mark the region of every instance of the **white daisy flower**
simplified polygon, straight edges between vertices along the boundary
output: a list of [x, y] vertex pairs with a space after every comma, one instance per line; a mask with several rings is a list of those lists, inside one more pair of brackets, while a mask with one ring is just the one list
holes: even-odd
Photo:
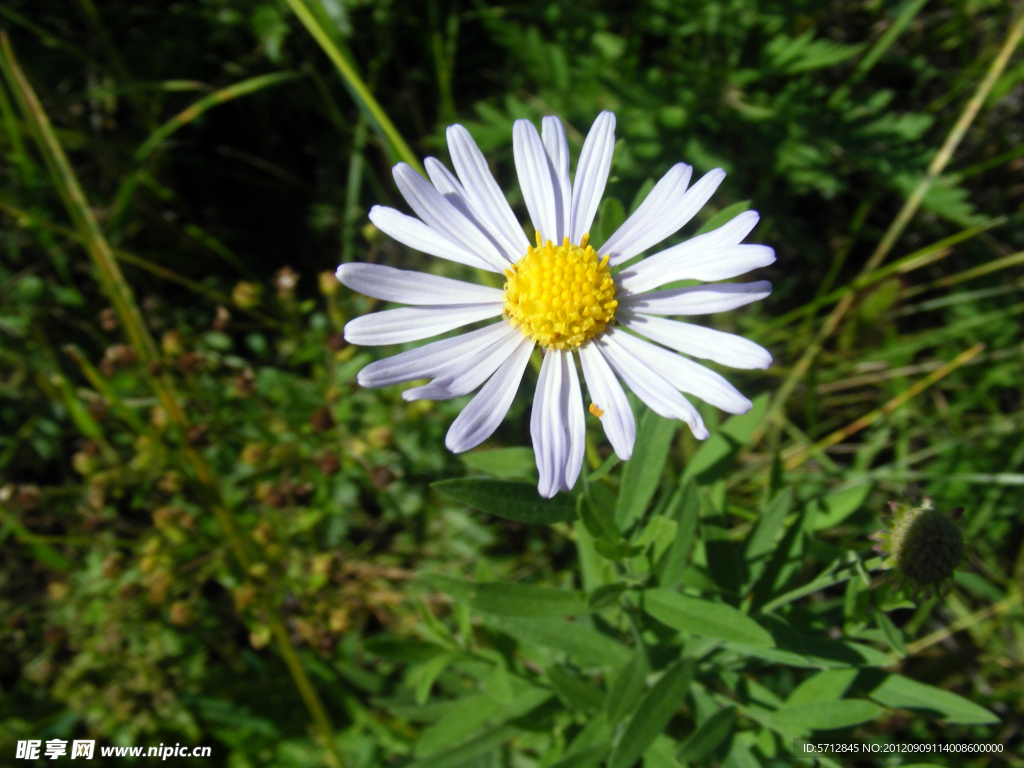
[[357, 382], [366, 387], [378, 387], [430, 378], [430, 382], [403, 392], [405, 400], [454, 398], [480, 388], [453, 423], [445, 438], [448, 449], [459, 454], [480, 444], [496, 430], [512, 403], [534, 348], [539, 345], [544, 353], [532, 409], [531, 433], [539, 475], [539, 493], [546, 498], [573, 487], [581, 470], [585, 443], [585, 413], [574, 353], [578, 354], [591, 402], [588, 411], [599, 419], [619, 459], [629, 460], [635, 440], [635, 421], [620, 380], [657, 414], [686, 422], [698, 440], [709, 436], [699, 414], [682, 393], [691, 394], [731, 414], [748, 412], [752, 403], [717, 373], [675, 352], [742, 369], [767, 368], [773, 359], [765, 349], [742, 337], [667, 318], [727, 311], [770, 295], [768, 281], [656, 289], [682, 279], [718, 282], [773, 263], [774, 251], [764, 245], [740, 244], [759, 220], [756, 211], [742, 213], [721, 227], [654, 254], [614, 274], [613, 270], [673, 235], [701, 209], [726, 175], [720, 168], [709, 172], [687, 190], [693, 168], [681, 162], [668, 170], [639, 207], [606, 242], [595, 250], [588, 235], [608, 179], [614, 144], [615, 115], [603, 111], [588, 133], [571, 182], [568, 144], [559, 118], [544, 117], [540, 135], [531, 121], [517, 120], [512, 131], [515, 165], [537, 243], [532, 246], [467, 129], [456, 124], [447, 129], [447, 138], [457, 177], [435, 158], [425, 160], [430, 182], [402, 162], [393, 171], [397, 185], [417, 217], [376, 205], [368, 215], [379, 229], [405, 245], [433, 256], [504, 275], [504, 289], [375, 264], [351, 263], [339, 266], [336, 277], [349, 288], [379, 299], [413, 306], [373, 313], [350, 321], [344, 331], [347, 342], [359, 345], [392, 345], [430, 338], [476, 322], [497, 319], [493, 324], [371, 363], [360, 371]]

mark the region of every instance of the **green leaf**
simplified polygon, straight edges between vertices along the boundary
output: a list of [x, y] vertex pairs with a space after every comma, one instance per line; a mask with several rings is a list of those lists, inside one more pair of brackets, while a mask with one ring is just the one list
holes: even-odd
[[415, 700], [417, 704], [424, 704], [428, 698], [432, 687], [437, 678], [459, 654], [455, 653], [444, 653], [434, 657], [428, 661], [410, 670], [408, 677], [409, 682], [414, 684]]
[[528, 524], [547, 524], [572, 521], [576, 516], [575, 500], [566, 494], [550, 499], [540, 498], [535, 485], [530, 483], [488, 479], [466, 478], [443, 480], [430, 485], [443, 496], [461, 502], [476, 509], [507, 519]]
[[834, 670], [825, 670], [809, 678], [796, 687], [787, 699], [786, 706], [791, 707], [818, 702], [831, 701], [842, 697], [856, 678], [858, 671], [854, 669], [836, 669]]
[[869, 692], [871, 698], [889, 707], [914, 710], [951, 723], [968, 725], [975, 724], [993, 724], [999, 722], [999, 718], [983, 707], [958, 695], [927, 684], [918, 682], [898, 674], [889, 674], [879, 685]]
[[672, 441], [680, 422], [662, 417], [650, 410], [646, 410], [640, 421], [633, 453], [622, 474], [620, 490], [615, 511], [615, 517], [620, 529], [626, 530], [642, 515], [658, 487]]
[[677, 752], [676, 759], [682, 762], [699, 762], [716, 750], [731, 735], [735, 721], [735, 711], [733, 707], [727, 707], [716, 712], [696, 729]]
[[791, 509], [793, 492], [792, 487], [787, 487], [778, 493], [758, 519], [753, 528], [746, 542], [745, 559], [749, 562], [757, 559], [772, 552], [775, 546], [777, 536], [784, 526], [784, 522]]
[[586, 480], [591, 483], [596, 482], [608, 474], [621, 460], [612, 452], [599, 467], [586, 477]]
[[905, 656], [906, 653], [903, 635], [899, 628], [894, 624], [889, 616], [885, 613], [880, 611], [876, 615], [876, 623], [881, 630], [886, 639], [886, 641], [895, 652], [901, 656]]
[[501, 725], [486, 731], [480, 735], [454, 748], [436, 753], [424, 759], [408, 764], [407, 768], [454, 768], [478, 761], [485, 756], [495, 752], [508, 740], [518, 733], [519, 729], [511, 725]]
[[642, 592], [642, 607], [644, 611], [663, 624], [681, 631], [702, 636], [759, 647], [773, 647], [774, 641], [771, 634], [750, 617], [732, 606], [676, 593], [666, 589], [652, 589]]
[[643, 698], [618, 742], [614, 746], [607, 768], [629, 768], [664, 730], [679, 707], [692, 681], [696, 663], [688, 659], [678, 662], [667, 670]]
[[827, 529], [837, 525], [862, 507], [873, 487], [870, 483], [865, 483], [832, 493], [817, 501], [818, 509], [812, 525], [815, 530]]
[[618, 641], [603, 634], [580, 622], [572, 622], [560, 619], [542, 618], [526, 619], [491, 615], [482, 617], [487, 624], [525, 643], [564, 652], [582, 667], [617, 667], [627, 662], [630, 657], [630, 649]]
[[642, 764], [644, 768], [681, 768], [675, 758], [675, 753], [678, 746], [677, 742], [666, 734], [660, 734], [644, 752]]
[[609, 751], [608, 745], [600, 745], [569, 754], [550, 766], [549, 768], [595, 768], [603, 762]]
[[587, 597], [588, 606], [593, 610], [598, 610], [613, 604], [618, 600], [619, 596], [630, 587], [626, 584], [620, 582], [616, 583], [602, 585], [593, 590]]
[[461, 461], [468, 469], [486, 473], [501, 479], [509, 480], [514, 479], [529, 479], [535, 475], [535, 463], [533, 449], [525, 447], [509, 447], [490, 450], [468, 452], [460, 455]]
[[604, 538], [612, 542], [619, 542], [622, 536], [612, 516], [602, 504], [592, 502], [591, 499], [581, 496], [578, 501], [578, 511], [579, 517], [587, 528], [589, 533], [595, 538]]
[[747, 443], [766, 412], [769, 400], [766, 394], [754, 399], [752, 409], [748, 413], [731, 417], [704, 442], [686, 466], [683, 477], [687, 479], [696, 479], [700, 485], [707, 485], [722, 477], [741, 448]]
[[689, 557], [698, 523], [700, 508], [696, 485], [692, 481], [680, 484], [667, 506], [665, 515], [677, 522], [677, 530], [675, 540], [655, 566], [654, 571], [660, 586], [671, 590], [679, 585]]
[[784, 725], [813, 730], [828, 730], [845, 728], [871, 721], [879, 717], [885, 710], [868, 701], [853, 699], [842, 699], [830, 701], [822, 701], [783, 708], [772, 714], [770, 718]]
[[594, 225], [591, 230], [592, 234], [591, 243], [594, 244], [606, 242], [615, 231], [624, 223], [626, 216], [623, 204], [617, 198], [606, 196], [600, 204]]
[[746, 200], [734, 203], [719, 211], [709, 218], [697, 231], [694, 235], [699, 235], [718, 228], [731, 220], [741, 213], [749, 210], [751, 201]]
[[559, 697], [570, 709], [578, 711], [591, 711], [597, 708], [600, 704], [602, 696], [601, 691], [585, 680], [572, 669], [563, 665], [552, 665], [547, 670], [547, 674], [552, 686]]
[[452, 745], [458, 744], [485, 725], [496, 726], [523, 715], [552, 698], [551, 691], [530, 685], [514, 677], [514, 699], [508, 703], [499, 702], [495, 698], [482, 694], [469, 695], [461, 699], [435, 723], [424, 731], [416, 742], [414, 753], [417, 757], [427, 757], [443, 750], [448, 754]]
[[642, 650], [638, 650], [633, 653], [631, 660], [622, 667], [609, 688], [605, 701], [604, 709], [609, 726], [613, 729], [634, 709], [645, 688], [647, 675], [649, 670], [645, 654]]
[[578, 592], [511, 582], [472, 582], [445, 576], [431, 574], [423, 577], [425, 581], [454, 599], [482, 612], [500, 616], [525, 617], [559, 617], [577, 615], [590, 611], [584, 596]]
[[[889, 666], [893, 661], [888, 655], [869, 646], [848, 641], [838, 641], [820, 638], [805, 638], [794, 650], [788, 647], [766, 648], [730, 642], [729, 647], [745, 656], [759, 658], [774, 664], [779, 664], [800, 668], [815, 668], [819, 669], [846, 668], [857, 666], [874, 667]], [[781, 643], [780, 638], [776, 635], [776, 641]]]

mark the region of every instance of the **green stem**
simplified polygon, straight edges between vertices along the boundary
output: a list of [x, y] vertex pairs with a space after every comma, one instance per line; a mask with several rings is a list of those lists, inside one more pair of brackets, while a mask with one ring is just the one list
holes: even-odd
[[418, 172], [424, 174], [424, 168], [375, 98], [353, 65], [343, 53], [339, 45], [328, 33], [320, 21], [302, 0], [286, 0], [287, 4], [335, 65], [345, 82], [351, 89], [360, 105], [369, 115], [388, 141], [394, 155], [403, 160]]
[[782, 595], [767, 603], [760, 609], [760, 613], [768, 613], [782, 606], [829, 587], [846, 582], [857, 575], [857, 565], [862, 564], [867, 571], [882, 570], [883, 557], [874, 557], [869, 560], [860, 559], [849, 562], [827, 572], [813, 581], [798, 588]]

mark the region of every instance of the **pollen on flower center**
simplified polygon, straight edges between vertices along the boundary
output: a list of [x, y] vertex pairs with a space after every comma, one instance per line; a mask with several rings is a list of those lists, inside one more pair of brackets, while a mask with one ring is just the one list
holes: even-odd
[[579, 246], [570, 243], [568, 237], [557, 247], [550, 241], [544, 243], [538, 232], [536, 246], [529, 247], [526, 254], [505, 272], [507, 279], [504, 286], [504, 314], [514, 326], [544, 347], [559, 349], [575, 348], [600, 334], [613, 319], [617, 305], [615, 284], [611, 276], [607, 254], [603, 259], [587, 242], [590, 235], [584, 235]]

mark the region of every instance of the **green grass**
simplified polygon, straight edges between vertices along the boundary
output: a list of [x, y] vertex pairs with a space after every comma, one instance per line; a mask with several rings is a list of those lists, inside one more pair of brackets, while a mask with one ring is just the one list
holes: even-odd
[[[628, 12], [601, 5], [209, 0], [172, 6], [81, 1], [63, 10], [17, 0], [0, 8], [4, 36], [0, 93], [0, 537], [5, 553], [0, 576], [0, 754], [13, 754], [17, 740], [95, 738], [100, 745], [212, 744], [214, 765], [634, 765], [786, 765], [793, 736], [1004, 744], [1024, 766], [1019, 710], [1024, 644], [1022, 263], [1022, 8], [985, 0], [766, 4], [745, 0], [640, 4]], [[760, 341], [776, 356], [770, 371], [728, 376], [758, 404], [752, 416], [730, 420], [702, 406], [712, 437], [705, 445], [648, 417], [644, 461], [619, 466], [600, 432], [591, 434], [580, 521], [533, 527], [474, 510], [502, 483], [534, 479], [524, 396], [486, 448], [458, 458], [443, 450], [444, 433], [464, 401], [405, 403], [397, 388], [362, 390], [354, 374], [385, 351], [346, 346], [341, 328], [375, 305], [333, 281], [338, 261], [374, 261], [473, 277], [388, 241], [365, 217], [373, 203], [405, 208], [389, 175], [392, 163], [445, 155], [444, 126], [458, 120], [475, 135], [518, 213], [523, 211], [510, 150], [512, 120], [560, 114], [574, 154], [599, 109], [617, 112], [619, 145], [596, 230], [607, 232], [675, 161], [730, 174], [685, 237], [728, 208], [760, 210], [756, 239], [777, 249], [771, 299], [707, 322]], [[969, 559], [946, 598], [912, 599], [885, 580], [870, 546], [888, 503], [929, 494], [942, 512], [961, 506]], [[905, 756], [883, 764], [985, 765], [987, 759]], [[706, 617], [699, 632], [671, 622], [688, 611]], [[451, 479], [482, 475], [496, 479], [486, 486]]]

